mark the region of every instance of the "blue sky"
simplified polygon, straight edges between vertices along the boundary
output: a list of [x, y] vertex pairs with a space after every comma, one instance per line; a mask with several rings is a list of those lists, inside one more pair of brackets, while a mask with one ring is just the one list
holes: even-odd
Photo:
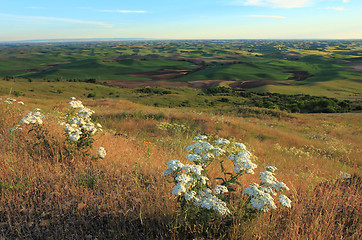
[[37, 39], [92, 38], [145, 38], [168, 39], [308, 39], [316, 38], [331, 39], [362, 39], [362, 0], [207, 0], [134, 0], [130, 1], [116, 0], [64, 0], [60, 1], [42, 0], [0, 0], [0, 41], [28, 40]]

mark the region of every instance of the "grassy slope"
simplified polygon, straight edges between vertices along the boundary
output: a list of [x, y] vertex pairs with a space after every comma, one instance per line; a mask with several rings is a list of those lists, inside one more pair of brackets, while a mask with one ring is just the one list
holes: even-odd
[[317, 96], [323, 96], [340, 99], [357, 100], [361, 101], [361, 83], [356, 81], [342, 80], [332, 80], [334, 81], [320, 82], [315, 82], [310, 84], [294, 86], [269, 85], [251, 89], [254, 91], [271, 92], [286, 94], [307, 94]]
[[126, 80], [147, 80], [147, 78], [137, 78], [125, 75], [127, 74], [159, 70], [163, 68], [170, 69], [191, 69], [193, 68], [190, 63], [186, 62], [175, 61], [158, 59], [148, 60], [126, 59], [115, 62], [105, 62], [99, 59], [85, 59], [62, 65], [62, 66], [52, 68], [39, 73], [34, 73], [24, 74], [23, 77], [40, 78], [54, 78], [59, 77], [67, 79], [72, 78], [78, 78], [82, 79], [87, 78], [95, 78], [99, 80], [115, 80], [119, 79]]
[[[86, 100], [85, 104], [96, 111], [96, 117], [106, 129], [105, 134], [98, 139], [95, 146], [103, 145], [109, 153], [104, 160], [92, 162], [80, 157], [70, 158], [65, 154], [55, 159], [47, 148], [29, 148], [32, 137], [24, 131], [11, 135], [7, 131], [25, 114], [26, 110], [35, 107], [43, 108], [47, 115], [45, 126], [54, 136], [58, 144], [62, 142], [62, 129], [57, 125], [56, 116], [67, 109], [65, 102], [68, 97], [74, 95], [80, 98], [89, 91], [85, 89], [92, 85], [98, 94], [107, 94], [110, 88], [82, 83], [72, 83], [71, 88], [65, 88], [66, 83], [23, 83], [1, 82], [0, 94], [4, 99], [10, 88], [28, 93], [26, 88], [33, 85], [35, 91], [21, 98], [27, 106], [0, 104], [0, 140], [9, 144], [0, 144], [1, 187], [0, 200], [0, 238], [70, 238], [110, 238], [114, 239], [135, 238], [192, 238], [197, 237], [241, 239], [265, 238], [270, 239], [313, 239], [342, 238], [357, 239], [362, 234], [360, 195], [360, 184], [322, 189], [315, 188], [319, 183], [340, 178], [340, 171], [361, 175], [362, 162], [360, 157], [361, 139], [360, 114], [293, 114], [289, 117], [276, 118], [262, 115], [256, 117], [219, 115], [197, 109], [157, 108], [144, 106], [127, 101], [106, 99]], [[263, 166], [272, 165], [278, 166], [277, 177], [292, 188], [287, 194], [294, 202], [291, 210], [279, 208], [271, 214], [261, 215], [252, 221], [244, 221], [241, 215], [235, 215], [229, 232], [219, 226], [226, 226], [222, 219], [201, 230], [201, 226], [186, 227], [177, 211], [175, 198], [171, 196], [172, 184], [162, 175], [166, 162], [172, 159], [183, 159], [187, 153], [185, 147], [192, 142], [192, 137], [199, 133], [212, 134], [241, 141], [257, 156], [258, 171], [262, 171]], [[157, 128], [156, 124], [163, 121], [183, 123], [191, 130], [179, 133], [167, 133]], [[258, 179], [258, 174], [243, 177], [244, 186]], [[49, 88], [52, 84], [55, 89], [65, 87], [62, 94], [49, 93]]]
[[268, 62], [264, 63], [249, 63], [245, 63], [228, 65], [222, 65], [216, 64], [213, 66], [208, 68], [186, 76], [179, 79], [182, 80], [188, 81], [192, 80], [253, 80], [280, 80], [287, 79], [292, 74], [284, 73], [281, 68], [276, 68], [268, 64]]

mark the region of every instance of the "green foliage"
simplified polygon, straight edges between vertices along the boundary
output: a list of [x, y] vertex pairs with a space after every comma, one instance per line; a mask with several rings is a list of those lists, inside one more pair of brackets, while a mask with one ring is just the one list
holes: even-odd
[[[261, 108], [276, 109], [285, 111], [290, 112], [313, 113], [335, 113], [348, 112], [352, 110], [351, 102], [347, 100], [343, 100], [343, 101], [333, 98], [306, 95], [302, 94], [292, 95], [273, 93], [260, 93], [242, 90], [233, 90], [226, 88], [219, 88], [212, 88], [205, 91], [207, 94], [215, 96], [215, 95], [241, 97], [242, 97], [248, 100], [242, 105], [259, 107]], [[218, 101], [226, 103], [230, 101], [228, 98], [223, 97]]]
[[18, 191], [20, 192], [26, 189], [30, 184], [28, 179], [26, 178], [20, 178], [17, 176], [14, 177], [14, 178], [9, 181], [0, 181], [0, 194], [3, 193], [5, 193], [11, 191]]
[[95, 98], [96, 97], [96, 93], [92, 92], [94, 93], [89, 93], [87, 96], [87, 98]]
[[92, 189], [94, 189], [94, 188], [98, 182], [100, 178], [99, 178], [98, 174], [90, 171], [89, 172], [83, 173], [82, 172], [79, 176], [79, 184], [82, 186]]
[[176, 134], [182, 134], [190, 130], [189, 129], [186, 125], [183, 124], [171, 123], [166, 122], [162, 122], [157, 125], [157, 128], [166, 132]]
[[160, 88], [138, 88], [140, 89], [136, 89], [136, 92], [140, 93], [153, 94], [164, 95], [173, 93], [171, 91]]
[[31, 127], [27, 134], [33, 134], [34, 136], [35, 137], [30, 140], [25, 140], [27, 144], [25, 145], [30, 148], [28, 149], [28, 153], [32, 153], [31, 156], [37, 156], [41, 154], [38, 154], [45, 150], [48, 153], [49, 159], [54, 159], [59, 155], [60, 151], [60, 146], [59, 142], [55, 140], [54, 136], [42, 125], [38, 124], [31, 124]]
[[205, 91], [206, 94], [213, 95], [223, 93], [230, 93], [232, 92], [231, 88], [223, 87], [216, 87], [212, 88], [207, 88]]

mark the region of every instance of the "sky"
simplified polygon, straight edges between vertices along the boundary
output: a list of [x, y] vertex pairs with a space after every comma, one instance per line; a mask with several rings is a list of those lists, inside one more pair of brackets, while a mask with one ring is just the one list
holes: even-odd
[[45, 0], [0, 0], [0, 41], [10, 41], [48, 39], [110, 38], [140, 38], [163, 39], [362, 39], [362, 0], [127, 0], [63, 0], [59, 1]]

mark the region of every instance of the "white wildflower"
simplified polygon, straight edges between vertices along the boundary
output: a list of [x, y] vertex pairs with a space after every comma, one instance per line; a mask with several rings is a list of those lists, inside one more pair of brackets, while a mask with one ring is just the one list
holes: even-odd
[[342, 178], [347, 179], [345, 178], [350, 178], [351, 176], [351, 174], [344, 172], [340, 171], [340, 176], [341, 174]]
[[186, 173], [190, 173], [188, 172], [194, 173], [198, 176], [199, 175], [201, 175], [202, 170], [203, 172], [203, 167], [200, 165], [191, 165], [187, 164], [183, 166], [182, 169], [184, 169]]
[[273, 185], [273, 186], [277, 191], [284, 190], [288, 191], [289, 189], [285, 183], [283, 182], [278, 182]]
[[213, 190], [214, 194], [218, 195], [221, 194], [228, 192], [228, 190], [226, 186], [220, 185], [216, 185], [214, 191]]
[[188, 160], [193, 162], [201, 160], [201, 156], [197, 154], [188, 154], [186, 157]]
[[237, 155], [232, 154], [228, 156], [229, 159], [233, 161], [234, 161], [238, 158]]
[[75, 131], [69, 133], [69, 137], [68, 138], [73, 141], [78, 141], [80, 139], [82, 132], [80, 130], [76, 129]]
[[93, 123], [89, 122], [87, 123], [83, 125], [82, 124], [82, 129], [86, 130], [87, 131], [91, 132], [92, 136], [93, 135], [96, 133], [97, 129]]
[[195, 136], [194, 140], [206, 140], [207, 138], [208, 137], [204, 135], [200, 135], [196, 137]]
[[242, 150], [246, 150], [246, 146], [242, 143], [234, 143], [234, 145], [238, 147]]
[[291, 200], [286, 196], [282, 194], [279, 196], [279, 200], [282, 205], [286, 207], [291, 208]]
[[173, 187], [173, 189], [172, 194], [176, 195], [180, 195], [185, 192], [187, 191], [186, 184], [181, 182], [178, 183], [178, 184]]
[[276, 178], [272, 172], [268, 171], [263, 171], [265, 172], [261, 172], [260, 175], [261, 183], [268, 184], [268, 185], [272, 185], [278, 183], [277, 179]]
[[9, 129], [9, 132], [17, 130], [21, 130], [23, 129], [19, 126], [21, 125], [15, 125], [13, 128]]
[[170, 160], [167, 164], [168, 168], [172, 170], [173, 171], [175, 171], [182, 168], [183, 166], [183, 165], [180, 161], [176, 160]]
[[255, 208], [260, 211], [264, 211], [265, 209], [264, 204], [262, 200], [257, 198], [251, 198], [250, 202], [254, 208]]
[[79, 117], [82, 118], [86, 119], [91, 117], [91, 116], [94, 112], [94, 111], [88, 108], [84, 107], [80, 109], [77, 114], [78, 114]]
[[277, 171], [277, 168], [273, 166], [267, 166], [265, 167], [267, 171], [274, 172], [275, 172], [276, 169]]
[[43, 121], [44, 115], [41, 115], [39, 111], [37, 111], [33, 113], [32, 112], [28, 112], [26, 116], [21, 119], [19, 123], [30, 124], [39, 124], [39, 125], [43, 124]]
[[250, 201], [253, 207], [254, 207], [258, 210], [263, 211], [268, 211], [271, 209], [275, 209], [276, 207], [273, 197], [268, 193], [261, 190], [261, 187], [257, 185], [258, 184], [252, 185], [250, 183], [250, 187], [245, 189], [244, 188], [244, 193], [245, 193], [252, 197]]
[[215, 158], [214, 154], [210, 153], [205, 153], [207, 154], [202, 155], [202, 158], [203, 162], [206, 162], [211, 160]]
[[230, 144], [230, 141], [226, 139], [222, 138], [218, 138], [220, 139], [217, 139], [216, 143], [219, 144]]
[[239, 151], [238, 156], [240, 159], [249, 160], [251, 156], [251, 153], [249, 151], [245, 150], [245, 151], [240, 152]]
[[173, 173], [172, 169], [169, 168], [165, 170], [164, 173], [165, 176], [169, 175]]
[[3, 103], [11, 105], [12, 104], [14, 103], [12, 102], [16, 102], [16, 100], [11, 98], [6, 98], [6, 99]]
[[68, 103], [72, 108], [84, 108], [84, 107], [81, 101], [77, 100], [73, 100]]
[[86, 134], [84, 136], [89, 137], [88, 132], [90, 135], [94, 135], [97, 131], [102, 131], [101, 127], [103, 127], [101, 125], [97, 123], [98, 124], [93, 123], [90, 117], [94, 112], [94, 111], [90, 109], [83, 106], [82, 102], [73, 97], [72, 97], [70, 103], [69, 101], [69, 105], [73, 108], [80, 108], [80, 109], [76, 114], [78, 115], [72, 117], [66, 122], [68, 123], [62, 123], [59, 125], [65, 125], [64, 131], [68, 134], [70, 140], [77, 141], [81, 138], [82, 133]]
[[[218, 212], [221, 215], [229, 214], [230, 212], [225, 202], [220, 199], [221, 195], [228, 192], [228, 188], [223, 185], [216, 185], [213, 191], [207, 187], [208, 178], [206, 168], [217, 158], [221, 164], [227, 159], [223, 158], [226, 157], [232, 161], [234, 165], [234, 173], [227, 173], [231, 175], [231, 179], [245, 173], [250, 174], [254, 174], [254, 170], [258, 166], [251, 161], [255, 158], [250, 152], [246, 150], [245, 144], [239, 143], [233, 143], [234, 147], [228, 147], [230, 141], [226, 139], [220, 138], [215, 141], [216, 147], [206, 141], [207, 137], [203, 135], [195, 137], [196, 142], [186, 147], [191, 152], [186, 157], [193, 164], [183, 164], [177, 160], [172, 160], [167, 164], [168, 168], [163, 174], [168, 175], [175, 173], [179, 174], [175, 178], [176, 185], [173, 188], [172, 194], [184, 197], [186, 201], [189, 201], [197, 206]], [[289, 188], [282, 182], [277, 181], [274, 175], [275, 167], [267, 166], [265, 172], [260, 173], [261, 185], [255, 183], [244, 189], [244, 193], [250, 196], [250, 202], [255, 208], [261, 211], [268, 211], [276, 208], [273, 197], [279, 190], [288, 190]], [[221, 165], [221, 168], [225, 174], [227, 170], [222, 167], [228, 165]], [[200, 187], [206, 187], [200, 191]], [[231, 181], [227, 180], [226, 185]]]
[[178, 181], [178, 182], [182, 182], [186, 184], [193, 183], [194, 181], [194, 179], [188, 175], [185, 174], [181, 174], [179, 175], [174, 179]]
[[219, 147], [216, 147], [212, 149], [215, 155], [218, 156], [219, 156], [225, 153], [226, 151]]
[[99, 147], [97, 152], [99, 157], [101, 158], [105, 158], [106, 154], [106, 152], [104, 148], [103, 147]]
[[194, 204], [203, 208], [210, 210], [212, 209], [216, 211], [221, 215], [225, 215], [230, 213], [230, 210], [227, 208], [226, 203], [221, 200], [212, 194], [211, 190], [207, 188], [205, 191], [199, 191], [199, 192], [194, 198], [195, 200]]
[[[260, 173], [261, 185], [255, 183], [249, 184], [249, 188], [245, 188], [243, 192], [251, 197], [251, 202], [252, 206], [261, 211], [268, 211], [276, 208], [272, 195], [275, 196], [277, 191], [284, 190], [289, 190], [285, 183], [278, 181], [274, 175], [275, 167], [267, 166], [265, 171]], [[291, 203], [290, 199], [283, 195], [279, 195], [279, 200], [283, 206], [290, 207], [290, 203]]]
[[205, 176], [201, 175], [200, 175], [196, 177], [198, 178], [197, 179], [201, 181], [201, 183], [205, 185], [206, 183], [206, 182], [210, 179]]
[[185, 200], [187, 200], [187, 201], [195, 198], [196, 194], [196, 192], [194, 191], [189, 191], [191, 192], [187, 192], [183, 195], [185, 196]]

